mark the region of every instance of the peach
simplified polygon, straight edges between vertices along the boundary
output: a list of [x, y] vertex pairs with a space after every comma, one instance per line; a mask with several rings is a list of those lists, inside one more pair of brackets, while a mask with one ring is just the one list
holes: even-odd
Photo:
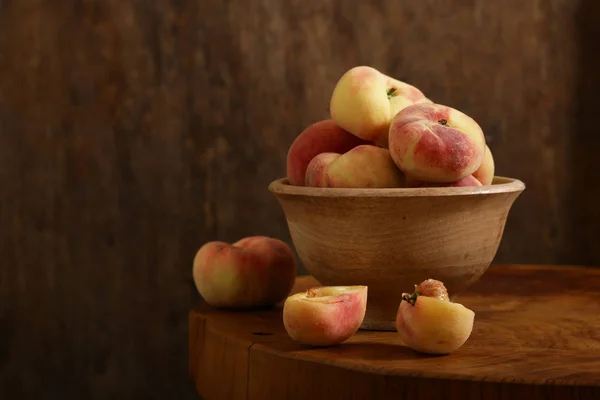
[[474, 177], [480, 181], [482, 185], [490, 185], [493, 180], [495, 172], [495, 164], [493, 156], [490, 148], [486, 145], [485, 155], [481, 164], [479, 168], [473, 174]]
[[409, 84], [392, 78], [369, 66], [356, 66], [344, 73], [335, 86], [330, 101], [330, 111], [332, 119], [341, 127], [360, 138], [373, 142], [382, 147], [387, 147], [389, 126], [392, 119], [399, 111], [408, 106], [417, 103], [432, 103], [419, 89]]
[[317, 122], [309, 126], [296, 137], [289, 149], [287, 155], [287, 175], [290, 185], [303, 186], [305, 181], [305, 175], [308, 164], [314, 157], [322, 153], [327, 152], [344, 153], [359, 145], [368, 143], [353, 135], [336, 125], [334, 121], [330, 119]]
[[328, 187], [328, 176], [327, 172], [330, 165], [342, 155], [335, 153], [321, 153], [314, 158], [308, 165], [306, 173], [305, 185], [312, 187]]
[[437, 183], [425, 182], [417, 180], [413, 178], [407, 178], [407, 187], [457, 187], [478, 186], [482, 186], [481, 182], [472, 175], [470, 175], [460, 180], [455, 182], [445, 183]]
[[470, 336], [473, 328], [475, 313], [461, 304], [449, 301], [448, 293], [442, 282], [430, 279], [416, 286], [413, 294], [404, 293], [397, 313], [396, 322], [397, 331], [405, 345], [418, 352], [429, 354], [448, 354], [457, 350], [465, 343]]
[[305, 292], [294, 294], [286, 299], [283, 310], [283, 321], [285, 329], [291, 338], [301, 343], [313, 346], [329, 346], [342, 343], [356, 333], [363, 321], [365, 316], [368, 290], [367, 286], [326, 286], [309, 289]]
[[360, 145], [344, 154], [328, 153], [323, 153], [314, 158], [308, 165], [305, 182], [307, 186], [343, 188], [379, 188], [400, 187], [404, 186], [404, 175], [395, 164], [390, 155], [388, 150], [380, 147], [369, 145]]
[[252, 236], [241, 239], [232, 245], [222, 241], [214, 241], [204, 244], [197, 252], [193, 262], [193, 278], [197, 290], [207, 303], [216, 308], [247, 309], [267, 307], [282, 301], [289, 295], [295, 281], [296, 269], [296, 262], [291, 248], [285, 243], [277, 239], [264, 236]]
[[485, 138], [481, 129], [475, 120], [460, 111], [450, 107], [438, 104], [415, 104], [405, 108], [396, 115], [392, 121], [389, 132], [389, 147], [390, 153], [397, 166], [408, 175], [420, 180], [428, 182], [449, 183], [458, 181], [472, 174], [481, 166], [485, 152]]

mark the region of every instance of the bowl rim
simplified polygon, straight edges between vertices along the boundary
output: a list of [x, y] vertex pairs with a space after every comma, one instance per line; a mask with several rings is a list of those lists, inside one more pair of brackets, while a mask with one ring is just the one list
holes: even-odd
[[428, 197], [451, 196], [478, 195], [489, 195], [493, 194], [521, 192], [525, 189], [525, 184], [519, 179], [501, 176], [495, 176], [491, 185], [462, 187], [436, 187], [414, 188], [326, 188], [299, 186], [290, 185], [287, 177], [278, 178], [274, 180], [269, 184], [268, 189], [271, 193], [284, 195], [317, 197], [336, 198], [359, 197], [371, 197], [375, 198], [390, 197]]

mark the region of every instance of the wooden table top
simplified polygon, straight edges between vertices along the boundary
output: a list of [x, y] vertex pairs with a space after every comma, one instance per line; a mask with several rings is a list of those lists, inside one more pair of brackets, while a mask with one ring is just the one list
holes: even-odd
[[[413, 399], [600, 399], [600, 269], [563, 266], [491, 266], [478, 283], [456, 300], [476, 312], [472, 336], [457, 352], [444, 356], [429, 356], [416, 353], [404, 346], [396, 332], [361, 331], [339, 346], [315, 349], [296, 343], [287, 334], [283, 326], [281, 308], [248, 312], [232, 312], [215, 310], [204, 304], [191, 311], [189, 322], [190, 372], [198, 391], [206, 400], [237, 399], [379, 399], [390, 398]], [[299, 277], [294, 292], [301, 291], [317, 283], [312, 277]]]

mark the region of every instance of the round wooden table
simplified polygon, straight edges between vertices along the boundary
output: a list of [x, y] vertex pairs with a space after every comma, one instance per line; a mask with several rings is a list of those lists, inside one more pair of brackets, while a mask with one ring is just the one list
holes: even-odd
[[[421, 355], [404, 346], [395, 332], [360, 331], [347, 341], [335, 347], [313, 348], [296, 343], [287, 334], [283, 326], [280, 307], [269, 310], [246, 312], [217, 311], [204, 304], [191, 311], [189, 322], [189, 350], [190, 372], [200, 395], [207, 400], [242, 399], [262, 400], [371, 399], [600, 399], [600, 270], [566, 266], [524, 266], [491, 266], [480, 281], [456, 300], [476, 312], [473, 333], [463, 347], [454, 353], [444, 356]], [[294, 293], [318, 284], [312, 277], [299, 277]]]

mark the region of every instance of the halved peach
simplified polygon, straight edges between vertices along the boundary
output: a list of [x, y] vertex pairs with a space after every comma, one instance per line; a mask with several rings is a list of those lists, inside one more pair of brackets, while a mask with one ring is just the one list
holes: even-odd
[[329, 346], [342, 343], [356, 333], [363, 321], [366, 310], [368, 287], [364, 286], [323, 286], [309, 289], [305, 292], [298, 293], [288, 297], [284, 303], [283, 314], [284, 327], [291, 338], [301, 343], [313, 346]]
[[421, 353], [434, 354], [448, 354], [457, 350], [466, 342], [472, 332], [475, 313], [461, 304], [449, 301], [447, 292], [441, 281], [429, 280], [418, 286], [413, 294], [404, 293], [396, 316], [396, 328], [403, 342], [410, 348]]

